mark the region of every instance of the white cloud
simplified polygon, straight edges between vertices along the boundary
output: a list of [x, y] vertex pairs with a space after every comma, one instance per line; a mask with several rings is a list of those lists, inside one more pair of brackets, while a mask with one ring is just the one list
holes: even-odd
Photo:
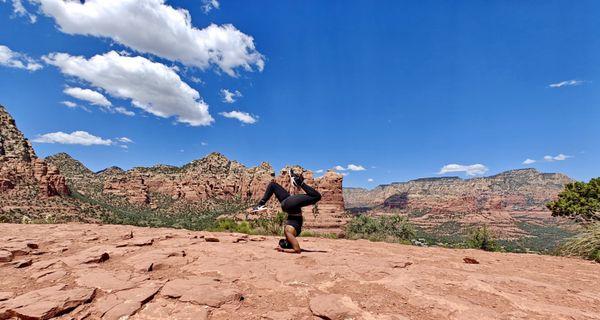
[[186, 9], [174, 8], [166, 4], [164, 0], [88, 0], [84, 2], [59, 0], [31, 0], [40, 4], [40, 11], [54, 19], [62, 32], [69, 34], [75, 34], [109, 38], [136, 51], [152, 54], [173, 61], [178, 61], [186, 65], [205, 69], [214, 64], [230, 76], [237, 76], [237, 69], [249, 71], [256, 69], [262, 71], [264, 67], [264, 57], [256, 50], [253, 37], [243, 33], [230, 24], [220, 25], [212, 24], [202, 29], [195, 28], [192, 24], [190, 13]]
[[114, 112], [128, 116], [135, 116], [135, 113], [122, 107], [117, 107], [113, 109], [114, 111]]
[[130, 138], [126, 137], [119, 137], [121, 138], [116, 138], [117, 141], [124, 143], [133, 143], [133, 142]]
[[528, 158], [522, 162], [522, 164], [527, 165], [531, 164], [536, 163], [536, 160], [530, 159]]
[[74, 109], [79, 108], [87, 112], [92, 112], [86, 106], [80, 105], [71, 101], [61, 101], [60, 103], [66, 106], [71, 109]]
[[489, 169], [485, 165], [481, 164], [466, 165], [454, 164], [450, 164], [443, 166], [440, 170], [438, 174], [444, 174], [454, 172], [465, 172], [468, 176], [482, 175], [486, 173]]
[[201, 78], [200, 78], [193, 76], [189, 78], [191, 79], [190, 80], [195, 83], [202, 84], [204, 83]]
[[206, 142], [201, 142], [201, 146], [206, 146], [209, 144]]
[[339, 172], [337, 173], [343, 176], [347, 176], [350, 174], [346, 172]]
[[322, 169], [318, 169], [320, 170], [316, 170], [315, 173], [322, 173], [325, 171]]
[[[22, 0], [12, 0], [12, 2], [13, 12], [15, 16], [23, 17], [27, 17], [28, 18], [30, 23], [34, 24], [37, 20], [37, 16], [29, 12], [25, 7]], [[4, 3], [7, 0], [3, 0]]]
[[104, 139], [93, 135], [85, 131], [75, 131], [71, 133], [58, 132], [50, 133], [41, 135], [34, 139], [33, 142], [42, 143], [48, 143], [52, 144], [56, 143], [61, 144], [82, 145], [86, 146], [97, 145], [103, 145], [107, 146], [113, 144], [113, 141], [109, 139]]
[[78, 105], [76, 103], [69, 101], [62, 101], [61, 103], [70, 108], [76, 108]]
[[104, 107], [111, 107], [112, 103], [102, 94], [96, 91], [90, 89], [86, 89], [75, 87], [67, 87], [62, 91], [66, 94], [77, 99], [89, 102], [93, 105], [96, 105]]
[[222, 112], [219, 114], [227, 118], [231, 118], [236, 119], [246, 124], [253, 124], [257, 122], [258, 121], [257, 117], [250, 114], [246, 112], [236, 111], [232, 111], [228, 112]]
[[66, 53], [52, 53], [43, 57], [44, 61], [59, 68], [64, 74], [82, 79], [97, 87], [102, 88], [105, 92], [114, 97], [131, 100], [134, 106], [159, 117], [167, 118], [172, 116], [176, 117], [178, 122], [185, 123], [195, 126], [201, 126], [210, 125], [214, 120], [209, 113], [207, 104], [203, 101], [198, 92], [186, 83], [170, 68], [160, 63], [151, 61], [141, 56], [132, 57], [122, 56], [113, 50], [102, 55], [96, 55], [88, 59], [82, 56], [72, 56]]
[[229, 104], [236, 102], [237, 98], [242, 97], [242, 93], [237, 90], [236, 90], [233, 92], [232, 92], [227, 89], [221, 89], [220, 93], [223, 98], [223, 102], [227, 103], [231, 103]]
[[584, 83], [584, 81], [580, 80], [567, 80], [561, 82], [550, 84], [549, 87], [554, 88], [559, 88], [567, 86], [576, 86], [580, 85]]
[[350, 164], [346, 167], [345, 167], [338, 165], [337, 165], [333, 168], [338, 171], [347, 171], [345, 170], [354, 171], [362, 171], [366, 170], [363, 166], [359, 165]]
[[35, 60], [24, 54], [17, 52], [13, 51], [6, 46], [0, 44], [0, 65], [13, 68], [24, 69], [31, 71], [36, 71], [43, 68], [43, 66]]
[[548, 155], [544, 156], [544, 158], [543, 159], [548, 162], [559, 161], [563, 161], [569, 158], [572, 158], [573, 156], [566, 155], [561, 153], [555, 156]]
[[206, 13], [210, 12], [213, 9], [219, 9], [220, 5], [221, 4], [217, 1], [219, 0], [202, 0], [203, 5], [202, 6], [203, 11]]
[[366, 170], [363, 166], [359, 165], [349, 164], [347, 167], [348, 170], [353, 171], [362, 171]]
[[375, 181], [373, 180], [375, 179], [370, 178], [366, 181], [371, 182]]

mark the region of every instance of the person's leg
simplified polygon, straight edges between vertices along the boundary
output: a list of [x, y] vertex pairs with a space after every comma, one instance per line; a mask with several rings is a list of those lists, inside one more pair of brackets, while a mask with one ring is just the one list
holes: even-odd
[[298, 212], [302, 207], [316, 204], [322, 197], [320, 193], [311, 187], [303, 183], [301, 187], [307, 194], [292, 195], [287, 198], [282, 204], [282, 208], [285, 212], [292, 213]]
[[277, 183], [273, 181], [271, 181], [267, 187], [264, 194], [262, 198], [259, 202], [259, 205], [265, 205], [274, 193], [276, 197], [280, 203], [291, 195], [289, 193], [287, 190]]
[[315, 203], [321, 200], [321, 195], [318, 191], [313, 188], [309, 186], [305, 183], [302, 183], [300, 187], [306, 192], [306, 194], [312, 197], [316, 200]]

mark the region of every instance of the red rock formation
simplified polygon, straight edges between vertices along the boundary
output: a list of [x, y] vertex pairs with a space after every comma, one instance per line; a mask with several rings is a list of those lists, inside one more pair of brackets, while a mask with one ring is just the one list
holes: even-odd
[[[252, 203], [257, 202], [262, 196], [269, 182], [274, 179], [293, 193], [303, 191], [292, 188], [285, 169], [274, 178], [274, 169], [267, 163], [263, 163], [256, 167], [249, 168], [218, 153], [213, 153], [203, 158], [180, 167], [159, 165], [148, 168], [140, 167], [126, 171], [113, 167], [95, 174], [64, 153], [46, 159], [60, 167], [62, 172], [66, 172], [70, 184], [74, 185], [77, 192], [94, 197], [98, 200], [109, 201], [115, 200], [121, 205], [147, 206], [152, 209], [159, 209], [166, 212], [177, 212], [188, 205], [200, 206], [209, 205], [217, 200], [240, 200]], [[295, 172], [303, 172], [307, 182], [321, 192], [323, 197], [316, 207], [305, 208], [307, 228], [325, 231], [337, 231], [346, 223], [342, 187], [342, 176], [334, 172], [328, 172], [321, 177], [315, 179], [313, 173], [300, 167], [294, 167]], [[280, 211], [279, 203], [274, 198], [269, 204], [272, 213]], [[100, 190], [100, 194], [94, 194], [95, 190]]]
[[44, 161], [37, 158], [34, 151], [29, 142], [17, 128], [14, 120], [8, 113], [4, 107], [0, 105], [0, 192], [6, 196], [27, 196], [36, 195], [42, 197], [49, 197], [69, 194], [69, 190], [66, 184], [65, 178], [61, 175], [56, 167], [48, 164]]
[[349, 209], [378, 214], [399, 213], [408, 215], [414, 223], [422, 227], [433, 228], [449, 222], [463, 224], [487, 224], [501, 236], [511, 237], [527, 234], [517, 227], [517, 222], [530, 221], [550, 221], [552, 225], [556, 223], [544, 204], [555, 198], [571, 179], [562, 174], [541, 173], [533, 169], [522, 169], [504, 172], [494, 176], [462, 180], [457, 177], [431, 178], [418, 179], [406, 182], [379, 186], [371, 190], [350, 188], [344, 190], [344, 198]]

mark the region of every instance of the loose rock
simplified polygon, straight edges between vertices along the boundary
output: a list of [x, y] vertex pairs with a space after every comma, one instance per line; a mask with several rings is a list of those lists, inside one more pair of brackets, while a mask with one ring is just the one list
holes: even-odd
[[13, 257], [13, 255], [11, 252], [3, 250], [0, 250], [0, 262], [8, 262], [12, 261]]
[[312, 298], [309, 303], [310, 309], [315, 316], [325, 319], [338, 320], [348, 319], [347, 318], [360, 313], [360, 308], [349, 297], [337, 294], [322, 294]]
[[464, 257], [466, 258], [463, 258], [464, 263], [471, 264], [479, 264], [479, 263], [476, 259], [468, 257]]

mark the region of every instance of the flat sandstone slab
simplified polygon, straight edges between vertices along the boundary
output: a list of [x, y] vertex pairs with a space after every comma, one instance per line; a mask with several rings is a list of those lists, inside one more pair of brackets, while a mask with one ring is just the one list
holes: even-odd
[[[364, 241], [300, 238], [302, 248], [316, 250], [298, 255], [275, 252], [278, 238], [265, 236], [258, 241], [239, 241], [240, 234], [195, 232], [185, 230], [140, 228], [127, 226], [76, 224], [52, 225], [26, 225], [0, 224], [3, 251], [17, 254], [18, 258], [10, 261], [8, 253], [0, 265], [0, 319], [82, 319], [286, 319], [600, 319], [600, 264], [577, 259], [527, 254], [490, 253], [482, 251], [430, 248]], [[15, 260], [32, 261], [30, 266], [15, 269]], [[26, 241], [39, 247], [34, 255], [26, 245]], [[220, 242], [206, 242], [203, 237], [216, 237]], [[134, 235], [124, 240], [123, 235]]]

